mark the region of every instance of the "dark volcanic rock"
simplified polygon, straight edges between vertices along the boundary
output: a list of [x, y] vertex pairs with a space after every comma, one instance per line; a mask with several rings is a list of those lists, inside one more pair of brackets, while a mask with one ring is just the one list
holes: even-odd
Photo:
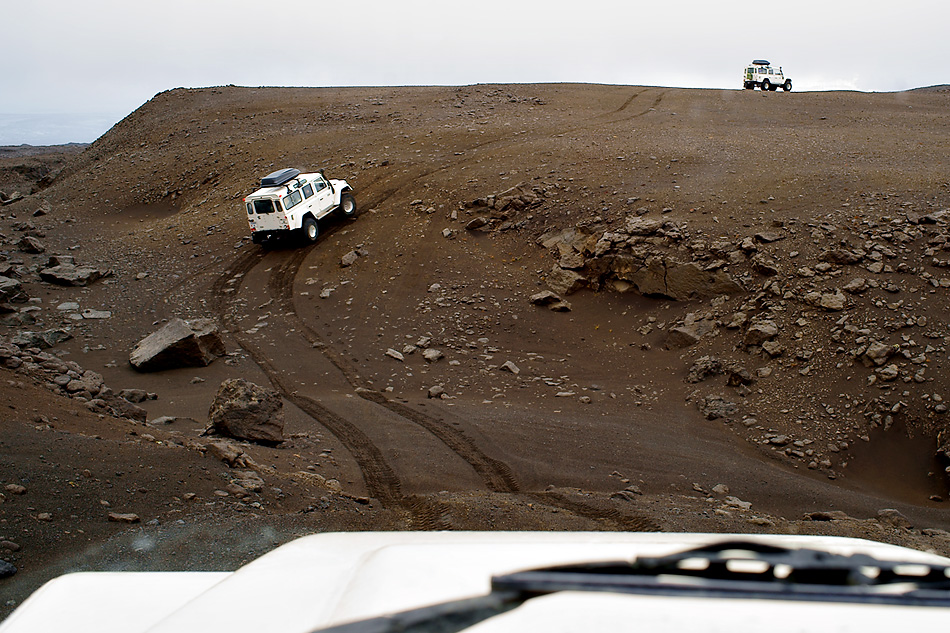
[[226, 380], [221, 384], [209, 411], [210, 425], [207, 432], [212, 432], [240, 439], [271, 444], [283, 441], [282, 435], [284, 418], [282, 408], [283, 402], [279, 393], [239, 378]]
[[17, 572], [17, 568], [13, 565], [5, 561], [0, 560], [0, 578], [6, 578], [12, 576]]
[[189, 366], [207, 366], [218, 356], [224, 355], [226, 351], [215, 324], [210, 319], [197, 319], [188, 321], [173, 319], [165, 326], [139, 342], [133, 350], [130, 357], [130, 362], [138, 371], [150, 371]]
[[36, 347], [42, 349], [47, 349], [61, 342], [71, 339], [72, 335], [68, 331], [57, 329], [53, 329], [40, 332], [26, 331], [22, 331], [15, 334], [11, 339], [12, 343], [22, 348]]
[[4, 276], [0, 276], [0, 301], [8, 301], [22, 295], [21, 283], [17, 280]]
[[61, 264], [40, 271], [40, 276], [44, 281], [58, 285], [69, 286], [86, 286], [101, 278], [109, 275], [110, 271], [104, 271], [88, 266], [78, 266], [67, 264]]

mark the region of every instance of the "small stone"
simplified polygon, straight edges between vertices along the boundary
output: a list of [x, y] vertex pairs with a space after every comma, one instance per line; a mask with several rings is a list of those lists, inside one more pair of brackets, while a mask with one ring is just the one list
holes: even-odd
[[111, 522], [127, 523], [131, 524], [140, 522], [140, 517], [133, 513], [122, 513], [110, 512], [107, 519]]
[[505, 363], [501, 365], [500, 370], [507, 371], [515, 375], [520, 374], [520, 369], [510, 360], [505, 362]]
[[488, 219], [483, 216], [478, 216], [469, 221], [464, 228], [469, 231], [473, 231], [483, 227], [488, 224]]
[[355, 263], [359, 257], [359, 253], [355, 250], [347, 253], [341, 258], [340, 265], [342, 267], [348, 267]]
[[530, 301], [533, 305], [546, 306], [562, 301], [561, 297], [552, 291], [546, 290], [533, 295], [530, 297]]
[[0, 560], [0, 579], [5, 578], [12, 576], [17, 572], [17, 568], [12, 564], [2, 560]]
[[847, 298], [839, 290], [834, 294], [822, 294], [819, 303], [820, 307], [829, 311], [839, 311], [844, 310], [847, 306]]
[[36, 518], [37, 520], [47, 522], [52, 521], [53, 518], [51, 513], [46, 512], [42, 512], [42, 513], [37, 514]]
[[390, 348], [386, 350], [385, 355], [390, 357], [401, 362], [404, 362], [404, 355], [400, 352], [394, 349]]
[[434, 363], [443, 358], [444, 356], [443, 352], [437, 349], [429, 348], [430, 349], [425, 349], [422, 355], [426, 361]]
[[579, 401], [583, 404], [591, 404], [592, 400], [590, 396], [584, 395], [579, 398]]
[[441, 398], [445, 395], [444, 388], [440, 385], [436, 385], [429, 388], [427, 392], [427, 397], [431, 399]]
[[728, 495], [730, 491], [729, 487], [724, 484], [718, 484], [713, 486], [712, 490], [715, 494], [724, 495]]
[[93, 320], [99, 320], [111, 318], [112, 315], [112, 311], [100, 310], [86, 309], [81, 312], [82, 319]]

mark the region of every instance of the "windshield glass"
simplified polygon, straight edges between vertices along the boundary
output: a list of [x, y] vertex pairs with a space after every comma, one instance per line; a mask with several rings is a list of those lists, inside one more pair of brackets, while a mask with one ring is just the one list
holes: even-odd
[[259, 199], [253, 201], [253, 205], [254, 209], [257, 214], [264, 214], [273, 213], [275, 209], [272, 199]]

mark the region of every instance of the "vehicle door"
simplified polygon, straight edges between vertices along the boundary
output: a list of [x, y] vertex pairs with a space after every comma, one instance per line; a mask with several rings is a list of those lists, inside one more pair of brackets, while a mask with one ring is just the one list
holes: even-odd
[[268, 198], [252, 199], [246, 201], [246, 207], [248, 214], [249, 223], [252, 229], [256, 231], [265, 231], [276, 230], [285, 228], [286, 224], [279, 200], [275, 200]]
[[314, 207], [318, 217], [326, 214], [334, 208], [334, 193], [328, 182], [322, 175], [318, 175], [313, 179], [312, 183], [314, 191]]

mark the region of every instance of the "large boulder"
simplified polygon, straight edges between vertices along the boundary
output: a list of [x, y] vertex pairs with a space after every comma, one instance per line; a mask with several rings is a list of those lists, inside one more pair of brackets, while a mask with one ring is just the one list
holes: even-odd
[[130, 362], [136, 370], [146, 372], [181, 367], [207, 366], [217, 357], [226, 354], [226, 349], [215, 324], [209, 319], [197, 319], [186, 321], [177, 318], [172, 320], [161, 329], [151, 334], [137, 344], [130, 355]]
[[283, 402], [279, 393], [239, 378], [226, 380], [221, 384], [209, 411], [210, 426], [207, 431], [240, 439], [269, 444], [274, 444], [283, 441], [283, 428], [284, 418], [282, 408]]
[[93, 267], [87, 266], [78, 266], [71, 264], [59, 264], [39, 271], [41, 279], [47, 282], [64, 286], [86, 286], [103, 277], [109, 276], [112, 271], [102, 271]]

